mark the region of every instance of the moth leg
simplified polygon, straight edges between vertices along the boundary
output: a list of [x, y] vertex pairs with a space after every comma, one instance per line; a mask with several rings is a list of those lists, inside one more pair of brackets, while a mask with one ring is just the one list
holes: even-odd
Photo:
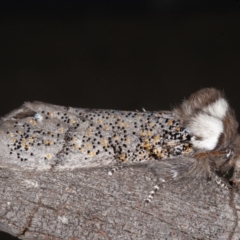
[[215, 179], [214, 180], [217, 184], [223, 188], [227, 189], [231, 189], [231, 186], [222, 178], [217, 175], [215, 175]]
[[156, 184], [150, 192], [148, 196], [144, 199], [144, 201], [146, 204], [150, 203], [153, 199], [155, 195], [160, 188], [160, 184], [162, 183], [165, 183], [166, 181], [164, 179], [160, 178], [158, 182], [161, 182], [157, 184]]
[[156, 194], [157, 192], [163, 184], [167, 182], [168, 183], [175, 181], [177, 181], [183, 177], [189, 170], [189, 169], [196, 160], [195, 159], [181, 158], [177, 158], [175, 159], [169, 159], [169, 161], [161, 161], [159, 162], [155, 161], [149, 164], [148, 163], [148, 168], [151, 173], [157, 178], [157, 182], [149, 194], [144, 200], [146, 204], [151, 202]]
[[117, 166], [111, 169], [108, 173], [108, 175], [112, 176], [115, 172], [123, 168], [123, 165], [118, 165], [120, 166]]
[[[115, 155], [115, 156], [117, 164], [116, 166], [111, 169], [108, 173], [109, 176], [110, 174], [110, 176], [114, 174], [117, 171], [123, 168], [123, 164], [128, 161], [127, 153], [121, 152], [120, 152]], [[117, 151], [114, 147], [114, 152], [118, 152]]]
[[160, 189], [159, 186], [160, 185], [156, 185], [153, 187], [153, 191], [152, 189], [150, 193], [144, 200], [144, 201], [146, 204], [149, 203], [153, 200], [154, 196], [159, 189]]

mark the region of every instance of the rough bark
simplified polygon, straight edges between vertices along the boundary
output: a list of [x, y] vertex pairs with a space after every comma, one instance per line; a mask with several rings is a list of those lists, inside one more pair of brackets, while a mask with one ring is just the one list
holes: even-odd
[[142, 167], [130, 167], [121, 169], [112, 176], [107, 175], [108, 168], [85, 169], [66, 171], [13, 171], [9, 169], [1, 169], [0, 174], [0, 229], [22, 239], [239, 239], [240, 230], [239, 223], [240, 198], [236, 189], [231, 190], [220, 187], [212, 181], [186, 179], [180, 182], [162, 185], [150, 204], [144, 205], [144, 199], [149, 193], [154, 184], [154, 176], [144, 164]]

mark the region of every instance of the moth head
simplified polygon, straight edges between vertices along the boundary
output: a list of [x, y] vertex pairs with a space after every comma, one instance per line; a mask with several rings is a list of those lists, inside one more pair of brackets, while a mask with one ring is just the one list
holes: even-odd
[[174, 116], [179, 119], [182, 125], [187, 129], [188, 129], [192, 136], [191, 142], [192, 142], [194, 148], [205, 151], [221, 151], [230, 149], [236, 144], [238, 123], [236, 119], [235, 112], [230, 106], [223, 92], [213, 88], [205, 88], [193, 94], [178, 107], [173, 110]]

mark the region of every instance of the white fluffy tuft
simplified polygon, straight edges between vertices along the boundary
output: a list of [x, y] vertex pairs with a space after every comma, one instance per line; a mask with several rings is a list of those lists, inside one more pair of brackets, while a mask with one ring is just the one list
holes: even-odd
[[188, 128], [192, 133], [194, 137], [192, 138], [192, 142], [193, 146], [199, 149], [209, 150], [213, 150], [217, 145], [221, 133], [223, 133], [224, 129], [223, 121], [222, 121], [225, 116], [229, 106], [226, 100], [222, 98], [221, 98], [216, 101], [202, 109], [202, 111], [194, 117], [193, 117], [188, 126]]
[[216, 147], [220, 135], [223, 131], [224, 127], [223, 126], [223, 121], [218, 118], [204, 114], [199, 114], [194, 118], [193, 122], [189, 125], [189, 129], [193, 134], [193, 135], [199, 137], [196, 139], [192, 138], [192, 142], [193, 146], [199, 149], [212, 150]]
[[222, 119], [224, 118], [228, 109], [228, 104], [226, 100], [222, 98], [219, 99], [213, 103], [207, 106], [207, 107], [203, 110], [207, 113], [211, 116], [212, 116]]

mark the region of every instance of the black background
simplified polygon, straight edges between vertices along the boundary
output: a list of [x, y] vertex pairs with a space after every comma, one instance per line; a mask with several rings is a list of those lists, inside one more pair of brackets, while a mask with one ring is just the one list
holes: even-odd
[[[0, 106], [0, 112], [1, 116], [18, 107], [25, 101], [37, 100], [67, 106], [86, 108], [107, 108], [125, 110], [134, 110], [144, 108], [148, 110], [164, 110], [169, 109], [193, 92], [204, 87], [214, 87], [224, 90], [239, 119], [240, 119], [239, 93], [240, 71], [240, 1], [226, 0], [215, 1], [211, 0], [191, 1], [184, 0], [108, 1], [74, 1], [70, 0], [62, 1], [14, 1], [10, 0], [5, 2], [0, 2], [0, 79], [1, 83]], [[4, 233], [0, 233], [0, 239], [16, 239]]]

